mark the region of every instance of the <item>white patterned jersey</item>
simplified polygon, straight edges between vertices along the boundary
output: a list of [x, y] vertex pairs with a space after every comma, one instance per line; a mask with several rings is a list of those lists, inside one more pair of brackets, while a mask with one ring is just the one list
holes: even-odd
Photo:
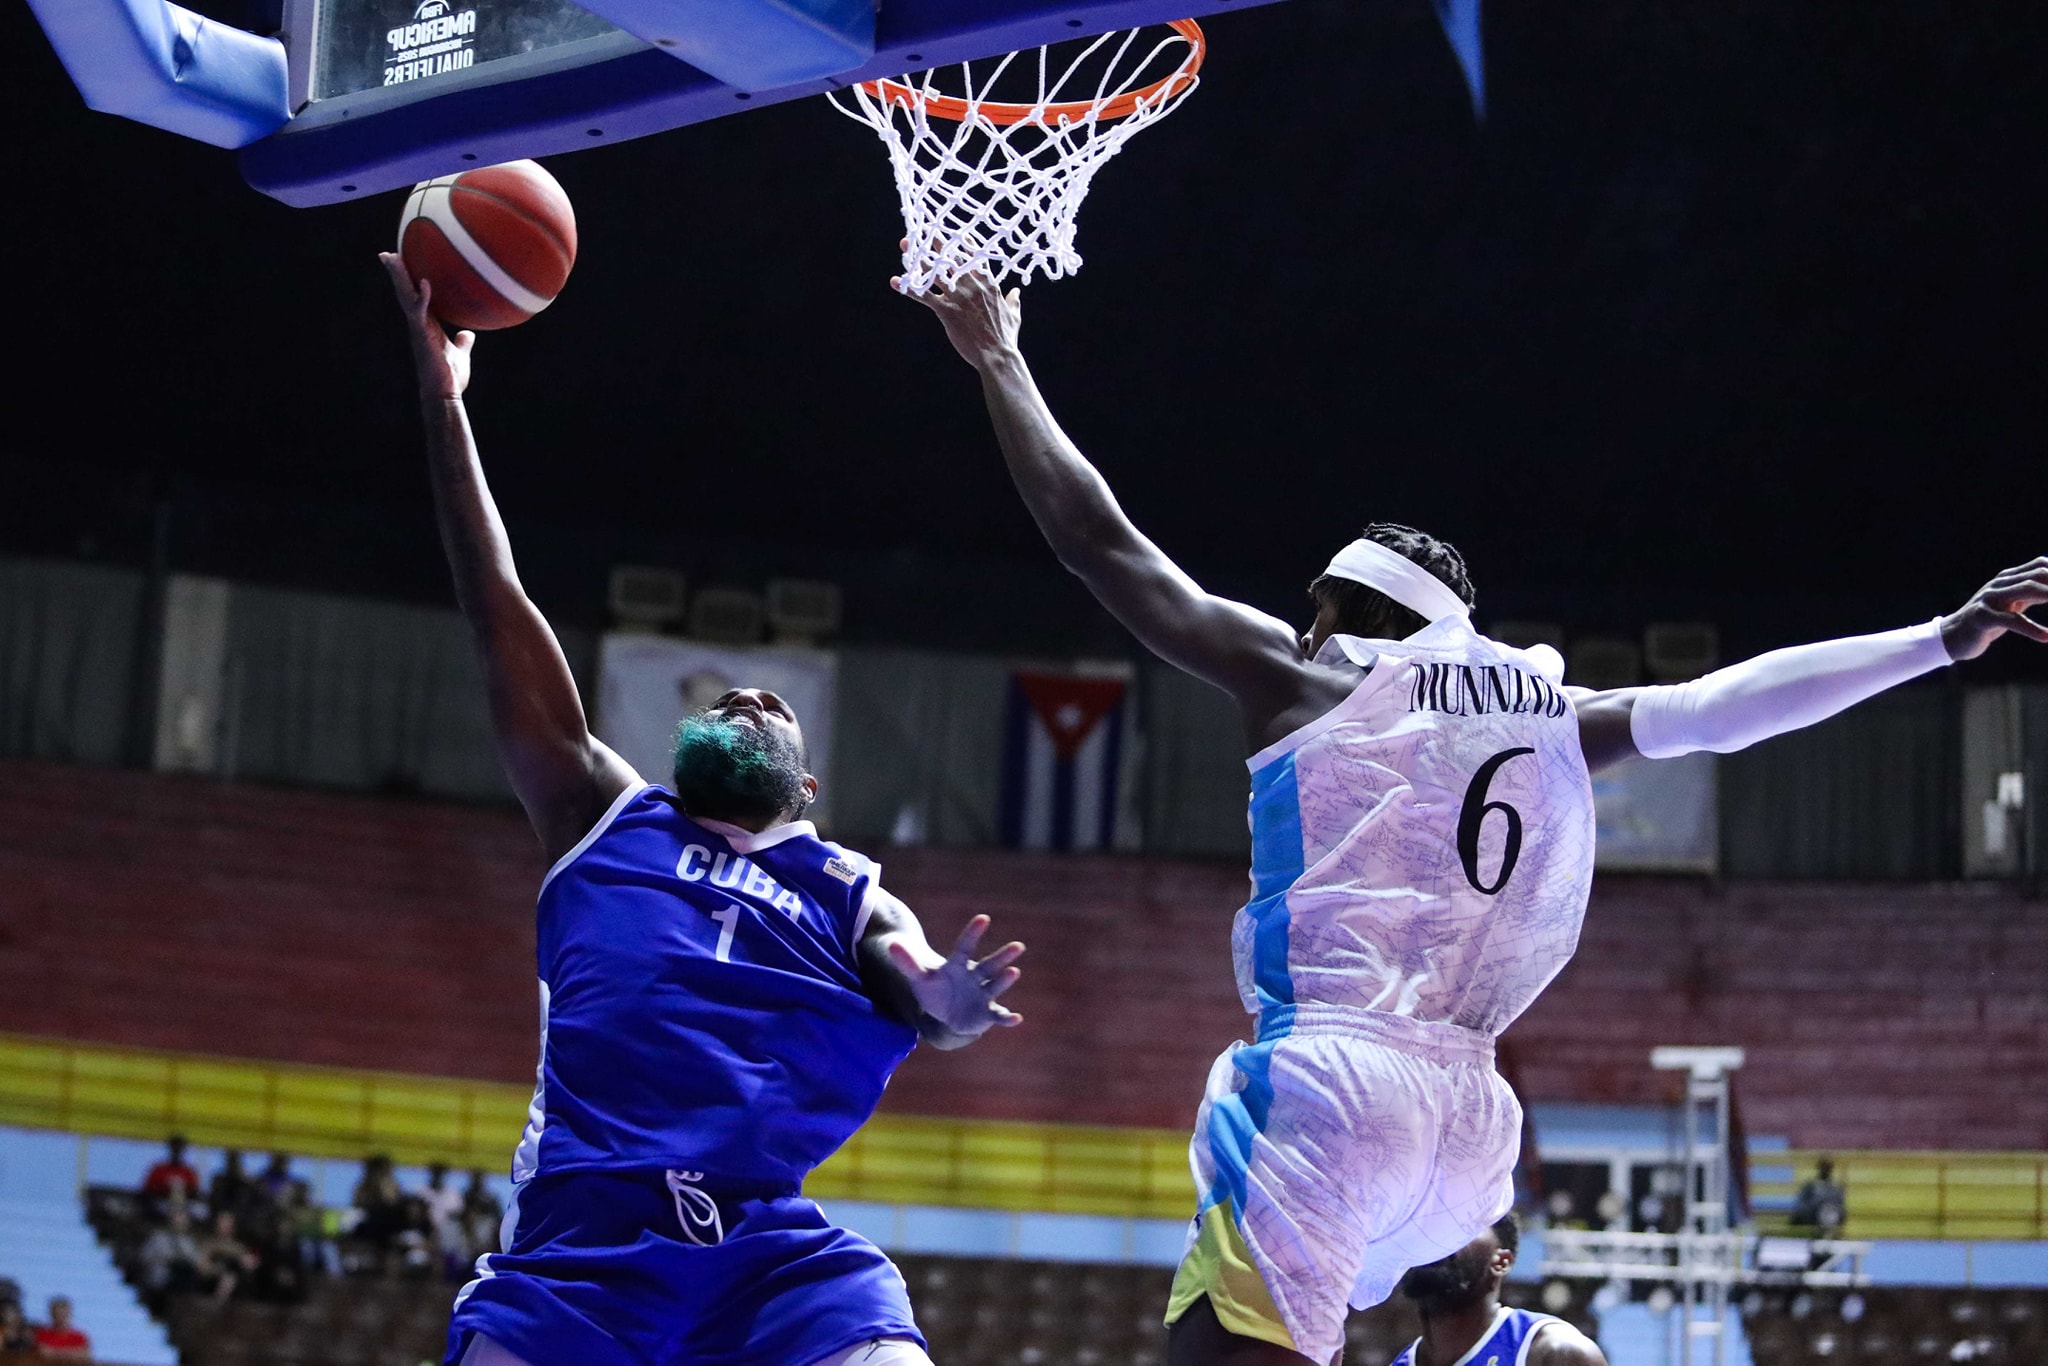
[[1252, 898], [1234, 922], [1233, 951], [1241, 996], [1255, 1014], [1311, 1002], [1380, 1012], [1497, 1035], [1532, 1002], [1574, 953], [1590, 891], [1595, 827], [1591, 782], [1555, 651], [1523, 651], [1480, 636], [1461, 618], [1447, 618], [1400, 642], [1333, 636], [1319, 658], [1368, 668], [1358, 687], [1337, 707], [1251, 758]]

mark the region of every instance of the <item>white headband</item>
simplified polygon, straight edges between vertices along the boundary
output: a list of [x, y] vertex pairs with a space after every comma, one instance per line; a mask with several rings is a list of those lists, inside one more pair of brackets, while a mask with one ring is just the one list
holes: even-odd
[[1471, 609], [1444, 582], [1403, 555], [1373, 541], [1360, 539], [1343, 548], [1331, 561], [1325, 574], [1354, 581], [1378, 590], [1397, 603], [1418, 613], [1428, 624], [1452, 616], [1469, 619]]

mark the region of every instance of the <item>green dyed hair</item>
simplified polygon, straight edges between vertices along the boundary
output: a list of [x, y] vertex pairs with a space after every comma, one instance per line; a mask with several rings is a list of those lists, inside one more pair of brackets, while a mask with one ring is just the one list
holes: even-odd
[[686, 811], [715, 818], [734, 815], [772, 817], [787, 810], [800, 814], [806, 804], [801, 783], [809, 765], [802, 745], [772, 731], [713, 719], [702, 711], [686, 718], [678, 727], [672, 747], [673, 786]]

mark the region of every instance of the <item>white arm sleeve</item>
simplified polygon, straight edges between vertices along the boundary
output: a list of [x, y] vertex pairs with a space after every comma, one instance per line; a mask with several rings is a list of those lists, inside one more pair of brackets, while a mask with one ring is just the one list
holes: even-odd
[[1812, 725], [1894, 686], [1951, 662], [1940, 636], [1938, 618], [1928, 624], [1882, 633], [1776, 650], [1679, 685], [1644, 688], [1636, 697], [1631, 714], [1631, 732], [1637, 750], [1646, 758], [1663, 759], [1699, 751], [1730, 753], [1770, 737]]

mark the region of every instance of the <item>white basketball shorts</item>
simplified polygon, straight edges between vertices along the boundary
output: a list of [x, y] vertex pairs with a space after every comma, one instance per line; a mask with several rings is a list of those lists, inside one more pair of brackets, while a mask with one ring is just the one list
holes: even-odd
[[1494, 1066], [1491, 1037], [1470, 1030], [1348, 1008], [1304, 1004], [1265, 1011], [1256, 1044], [1233, 1044], [1213, 1066], [1189, 1154], [1200, 1201], [1169, 1304], [1169, 1325], [1205, 1294], [1227, 1330], [1290, 1348], [1323, 1363], [1342, 1345], [1347, 1304], [1367, 1308], [1390, 1297], [1405, 1270], [1452, 1254], [1511, 1208], [1522, 1118], [1520, 1105]]

